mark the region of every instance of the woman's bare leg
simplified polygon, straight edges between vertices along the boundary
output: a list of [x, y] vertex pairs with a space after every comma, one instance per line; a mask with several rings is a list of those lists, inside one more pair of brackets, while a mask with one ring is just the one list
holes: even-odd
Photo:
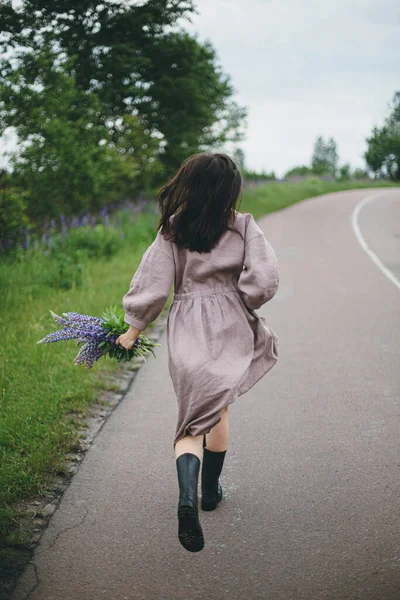
[[206, 448], [212, 452], [223, 452], [227, 450], [229, 441], [229, 427], [228, 406], [222, 410], [222, 417], [220, 422], [212, 428], [210, 432], [206, 436]]
[[175, 456], [176, 460], [180, 455], [187, 453], [193, 454], [198, 457], [201, 462], [203, 455], [203, 435], [199, 436], [195, 436], [187, 435], [175, 444]]
[[[222, 452], [227, 450], [229, 441], [229, 426], [228, 407], [225, 407], [222, 411], [222, 417], [220, 422], [212, 428], [210, 432], [206, 436], [206, 445], [207, 449], [213, 452]], [[190, 453], [196, 455], [201, 461], [203, 456], [203, 436], [195, 436], [187, 435], [175, 444], [175, 457], [176, 459], [181, 455], [185, 453]]]

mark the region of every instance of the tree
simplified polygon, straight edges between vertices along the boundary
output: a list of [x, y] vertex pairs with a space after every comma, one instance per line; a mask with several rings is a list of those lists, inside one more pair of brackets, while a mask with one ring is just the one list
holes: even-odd
[[374, 172], [377, 177], [388, 178], [395, 181], [400, 181], [400, 92], [396, 92], [394, 96], [389, 115], [385, 120], [382, 127], [374, 127], [371, 135], [367, 140], [368, 148], [364, 155], [366, 161], [369, 168]]
[[352, 175], [351, 171], [351, 167], [349, 163], [346, 163], [339, 168], [339, 179], [343, 181], [351, 179]]
[[[86, 93], [76, 88], [74, 79], [65, 71], [56, 54], [48, 49], [40, 52], [35, 61], [35, 80], [27, 82], [24, 69], [14, 70], [13, 77], [0, 87], [0, 98], [2, 102], [1, 122], [15, 127], [20, 138], [23, 142], [18, 152], [12, 159], [14, 185], [25, 192], [28, 216], [37, 223], [61, 214], [72, 215], [99, 208], [106, 202], [115, 199], [123, 191], [134, 190], [143, 156], [139, 159], [129, 151], [128, 143], [122, 144], [111, 127], [116, 127], [120, 136], [128, 131], [132, 134], [133, 125], [131, 121], [117, 123], [105, 122], [102, 114], [100, 101], [94, 92]], [[147, 144], [146, 154], [151, 152]]]
[[1, 170], [0, 173], [0, 250], [4, 252], [15, 246], [20, 240], [22, 231], [27, 228], [29, 222], [26, 213], [26, 200], [23, 193], [19, 193], [13, 188], [10, 176], [8, 172]]
[[254, 170], [244, 169], [242, 173], [245, 179], [252, 181], [262, 180], [267, 181], [275, 181], [276, 179], [276, 175], [274, 171], [272, 171], [269, 173], [265, 171], [265, 169], [264, 168], [261, 172]]
[[303, 166], [298, 166], [291, 169], [285, 173], [284, 178], [296, 177], [297, 176], [304, 177], [312, 174], [312, 169], [305, 165], [301, 165]]
[[368, 177], [368, 173], [365, 169], [357, 168], [354, 170], [353, 177], [356, 179], [367, 179]]
[[75, 80], [77, 89], [86, 93], [95, 93], [100, 101], [102, 117], [106, 120], [117, 120], [128, 114], [139, 116], [150, 136], [160, 135], [163, 150], [161, 158], [168, 172], [172, 172], [187, 155], [214, 144], [239, 139], [245, 111], [231, 100], [233, 89], [229, 78], [220, 70], [214, 49], [209, 43], [202, 44], [185, 32], [177, 29], [177, 20], [189, 16], [194, 10], [193, 0], [148, 0], [139, 4], [130, 0], [117, 0], [105, 3], [89, 0], [77, 3], [60, 0], [56, 2], [40, 2], [25, 0], [20, 8], [13, 9], [10, 1], [0, 0], [0, 25], [5, 34], [4, 49], [15, 49], [4, 62], [3, 76], [9, 78], [14, 73], [17, 53], [20, 69], [22, 65], [28, 79], [35, 79], [35, 60], [43, 46], [53, 47], [69, 58], [68, 73]]
[[242, 173], [244, 172], [245, 168], [245, 154], [242, 148], [238, 147], [234, 149], [232, 157]]
[[229, 99], [234, 91], [228, 77], [224, 75], [217, 65], [215, 51], [209, 43], [200, 44], [186, 33], [179, 32], [170, 34], [155, 42], [147, 54], [150, 58], [146, 75], [152, 82], [147, 90], [148, 98], [141, 101], [138, 106], [139, 113], [151, 129], [159, 131], [163, 134], [166, 142], [161, 158], [169, 172], [173, 172], [187, 156], [203, 149], [239, 139], [241, 123], [246, 112]]
[[333, 138], [331, 138], [325, 142], [323, 138], [320, 135], [315, 142], [312, 160], [312, 170], [314, 174], [319, 175], [328, 174], [334, 177], [336, 176], [338, 159], [337, 146]]

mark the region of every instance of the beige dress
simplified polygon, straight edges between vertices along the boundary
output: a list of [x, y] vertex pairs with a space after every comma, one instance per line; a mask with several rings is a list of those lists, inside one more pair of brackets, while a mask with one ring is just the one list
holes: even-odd
[[143, 331], [160, 314], [168, 298], [173, 282], [175, 294], [169, 310], [167, 325], [167, 337], [169, 357], [169, 370], [178, 402], [178, 418], [174, 444], [187, 434], [200, 435], [207, 433], [221, 418], [221, 410], [247, 391], [274, 366], [278, 357], [278, 337], [255, 311], [275, 295], [279, 281], [278, 268], [275, 253], [251, 215], [235, 212], [235, 226], [239, 233], [229, 230], [225, 231], [211, 253], [200, 253], [177, 247], [174, 243], [166, 241], [159, 232], [152, 245], [147, 249], [123, 299], [125, 322]]

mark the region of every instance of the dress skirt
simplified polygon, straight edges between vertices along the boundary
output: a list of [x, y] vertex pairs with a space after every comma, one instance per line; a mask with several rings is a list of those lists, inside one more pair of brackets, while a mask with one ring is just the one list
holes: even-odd
[[211, 293], [198, 294], [176, 294], [170, 308], [167, 324], [167, 335], [169, 355], [169, 370], [178, 403], [178, 416], [174, 444], [188, 434], [195, 436], [206, 434], [221, 420], [222, 410], [247, 391], [274, 366], [278, 358], [278, 338], [262, 317], [246, 307], [237, 288], [215, 294]]

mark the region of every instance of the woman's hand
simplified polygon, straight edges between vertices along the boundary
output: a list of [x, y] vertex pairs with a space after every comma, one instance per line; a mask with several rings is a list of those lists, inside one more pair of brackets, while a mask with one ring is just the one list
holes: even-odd
[[128, 350], [132, 349], [132, 348], [141, 332], [140, 330], [132, 326], [130, 326], [129, 330], [125, 333], [118, 337], [114, 344], [119, 345]]

